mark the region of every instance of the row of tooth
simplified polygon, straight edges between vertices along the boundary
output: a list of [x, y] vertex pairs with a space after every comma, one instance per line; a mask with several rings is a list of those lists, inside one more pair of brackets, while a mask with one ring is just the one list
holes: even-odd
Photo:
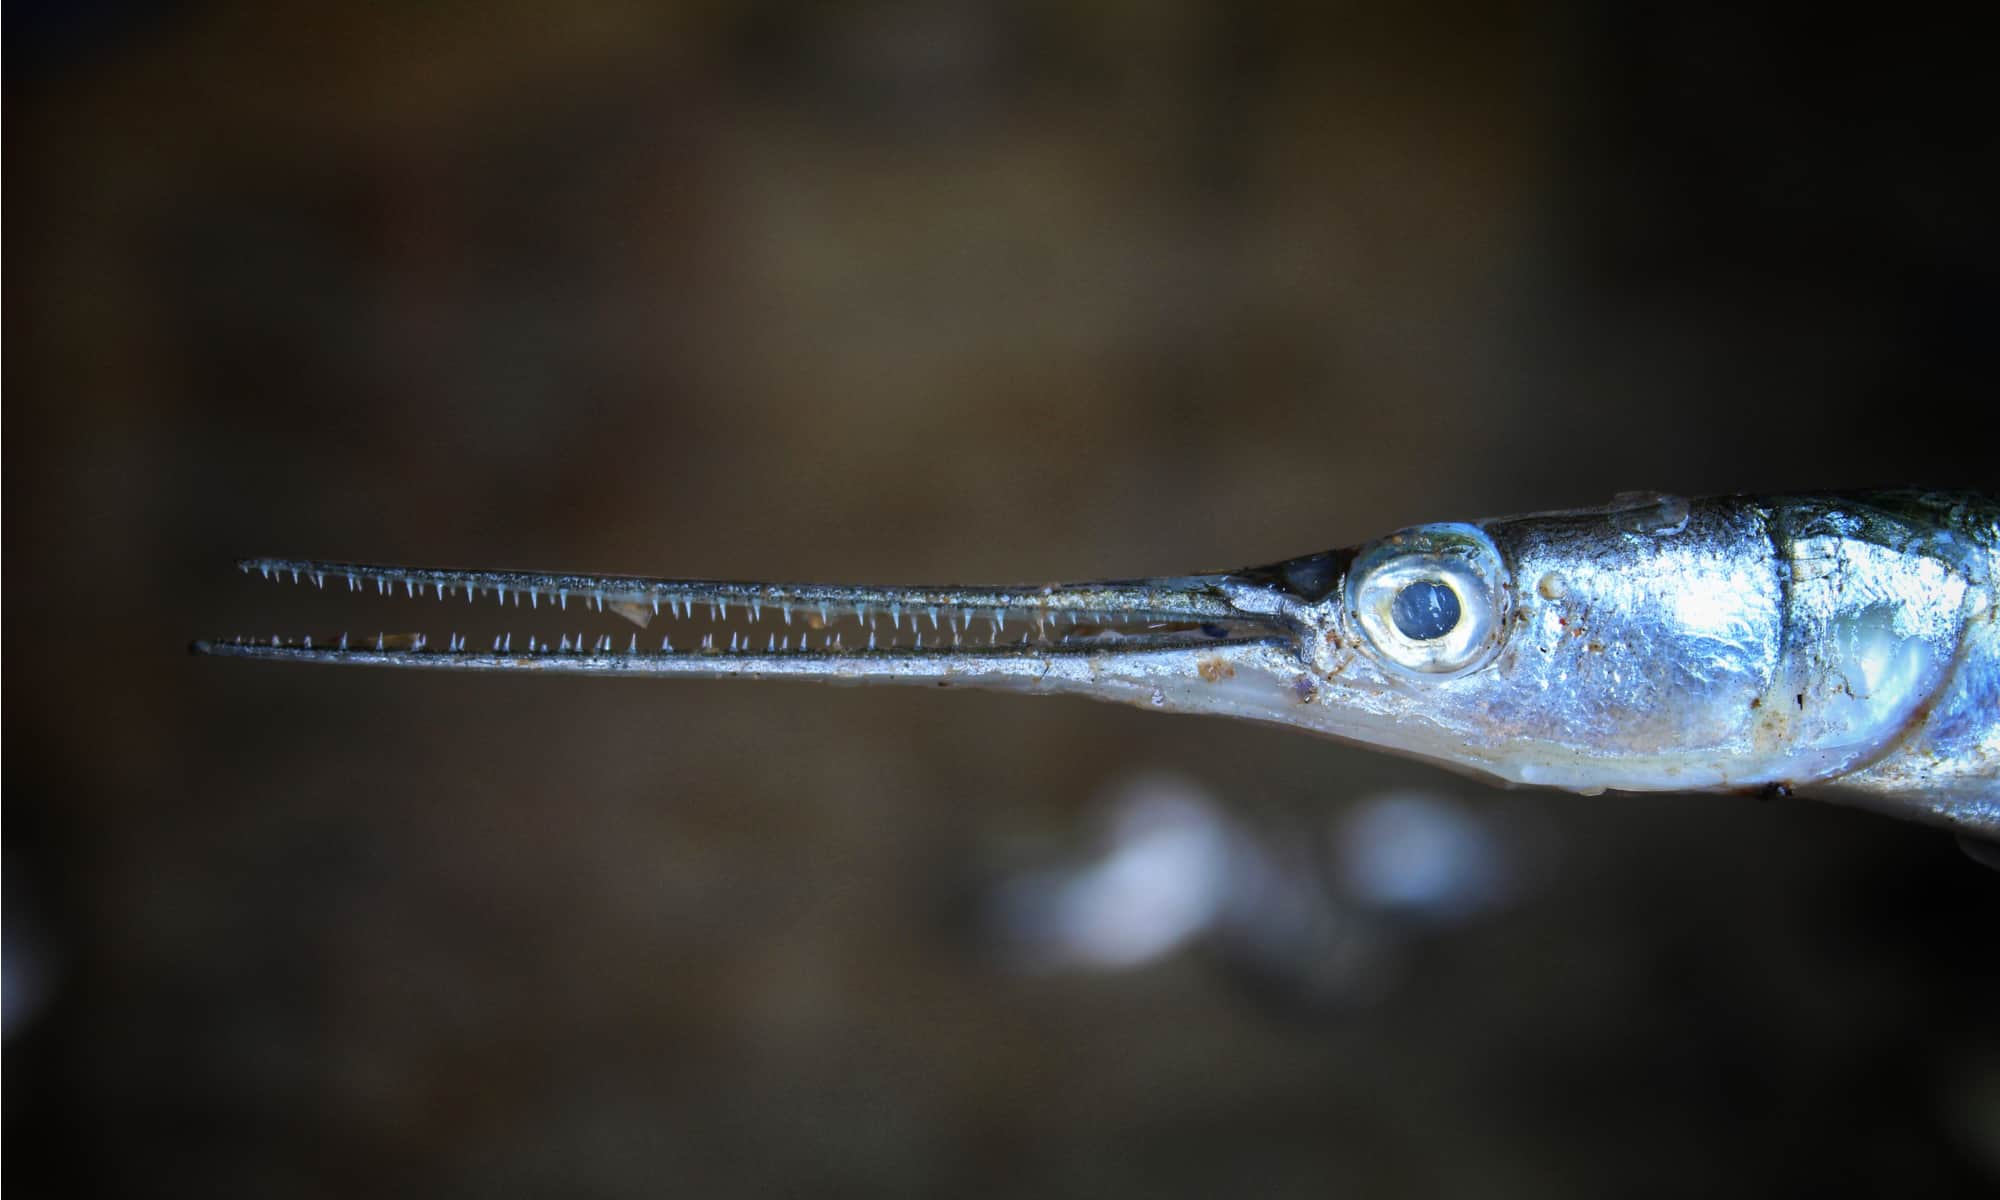
[[[360, 591], [364, 581], [372, 581], [380, 595], [392, 595], [396, 583], [401, 581], [409, 598], [414, 598], [419, 590], [417, 580], [408, 576], [394, 578], [385, 574], [364, 575], [359, 572], [344, 572], [349, 592]], [[435, 581], [424, 586], [425, 592], [434, 589], [439, 600], [456, 596], [462, 586], [468, 602], [474, 601], [480, 592], [493, 592], [501, 605], [506, 604], [509, 592], [503, 584], [482, 588], [475, 585]], [[263, 578], [282, 580], [287, 574], [295, 585], [309, 580], [318, 588], [325, 588], [327, 572], [319, 569], [276, 566], [263, 562], [257, 565]], [[542, 589], [515, 589], [513, 602], [518, 608], [521, 592], [525, 590], [533, 607], [538, 607]], [[570, 594], [569, 589], [551, 588], [547, 592], [565, 611]], [[597, 611], [605, 611], [605, 591], [593, 590], [590, 595]], [[659, 597], [653, 595], [651, 599], [654, 615], [660, 614]], [[669, 597], [668, 606], [673, 615], [680, 615], [675, 600]], [[252, 563], [243, 563], [240, 568], [247, 574]], [[686, 607], [692, 616], [693, 605], [691, 600]], [[726, 613], [726, 601], [721, 610]]]
[[[847, 648], [842, 633], [825, 634], [817, 647], [809, 646], [806, 633], [799, 634], [795, 648], [791, 636], [768, 635], [764, 653], [844, 652]], [[528, 653], [586, 653], [585, 637], [580, 631], [574, 640], [563, 634], [556, 643], [538, 641], [531, 635], [525, 638]], [[717, 634], [709, 633], [701, 637], [698, 650], [705, 653], [746, 653], [755, 650], [750, 635], [731, 633], [726, 651], [719, 643]], [[308, 635], [291, 644], [274, 635], [267, 642], [273, 648], [316, 649], [314, 640]], [[600, 635], [589, 647], [588, 653], [614, 653], [615, 640], [609, 635]], [[447, 653], [467, 653], [468, 638], [455, 632], [448, 638]], [[508, 633], [493, 638], [492, 653], [512, 654], [512, 634]], [[414, 635], [406, 652], [424, 652], [428, 647], [428, 636], [420, 633]], [[345, 632], [329, 648], [344, 652], [357, 648]], [[390, 652], [388, 635], [379, 632], [371, 647], [378, 652]], [[636, 633], [628, 639], [627, 654], [651, 653], [640, 648]], [[238, 646], [256, 646], [264, 643], [238, 635], [231, 640]], [[676, 653], [676, 649], [668, 637], [662, 637], [658, 653]], [[871, 652], [879, 648], [875, 632], [871, 630], [865, 648]], [[925, 645], [920, 632], [912, 649], [920, 651]], [[954, 627], [952, 645], [962, 645], [962, 640]], [[1030, 635], [1024, 632], [1018, 644], [1028, 645]], [[998, 644], [997, 632], [988, 644]]]
[[[878, 609], [866, 603], [841, 604], [821, 600], [816, 606], [822, 627], [831, 624], [834, 609], [853, 614], [859, 623], [874, 627]], [[492, 591], [502, 607], [508, 602], [509, 590], [501, 585], [483, 589], [471, 584], [452, 584], [437, 580], [422, 590], [434, 590], [439, 601], [456, 596], [462, 586], [469, 603], [482, 591]], [[1106, 612], [1066, 609], [1037, 610], [1037, 621], [1112, 624]], [[282, 579], [288, 573], [294, 583], [309, 581], [323, 590], [327, 572], [299, 567], [276, 567], [267, 563], [258, 565], [264, 579]], [[1008, 611], [1004, 606], [985, 610], [965, 607], [957, 611], [968, 629], [977, 618], [991, 621], [996, 639], [1005, 629]], [[387, 575], [343, 574], [350, 591], [361, 591], [364, 579], [373, 579], [379, 595], [392, 595], [396, 581]], [[694, 618], [697, 600], [666, 596], [666, 614], [676, 618]], [[956, 636], [957, 622], [949, 610], [932, 604], [924, 610], [934, 631], [940, 628], [940, 611]], [[729, 601], [721, 596], [705, 602], [712, 620], [721, 621], [729, 618]], [[750, 613], [753, 621], [762, 620], [764, 601], [755, 597], [737, 602]], [[795, 605], [789, 601], [773, 601], [787, 626], [793, 623]], [[547, 591], [560, 610], [566, 611], [570, 590], [557, 588]], [[598, 613], [606, 610], [606, 592], [594, 589], [587, 598]], [[420, 588], [415, 580], [407, 576], [400, 578], [408, 597], [414, 598]], [[894, 628], [900, 630], [901, 604], [886, 604]], [[662, 597], [656, 594], [648, 595], [653, 616], [662, 614]], [[538, 608], [543, 591], [529, 587], [530, 608]], [[518, 608], [523, 588], [512, 592], [513, 604]], [[912, 611], [912, 630], [918, 629], [918, 616]], [[247, 573], [252, 564], [244, 563], [241, 569]], [[615, 593], [611, 604], [622, 603]]]

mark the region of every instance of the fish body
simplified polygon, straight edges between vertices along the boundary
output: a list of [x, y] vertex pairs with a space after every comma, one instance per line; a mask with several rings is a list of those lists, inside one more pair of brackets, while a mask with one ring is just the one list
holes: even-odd
[[999, 587], [855, 587], [424, 569], [262, 558], [240, 565], [268, 576], [538, 609], [575, 603], [647, 626], [656, 618], [709, 619], [708, 633], [648, 640], [495, 638], [492, 651], [454, 634], [436, 647], [424, 636], [196, 642], [197, 652], [243, 657], [417, 667], [618, 675], [801, 678], [1075, 694], [1170, 711], [1270, 722], [1437, 763], [1505, 783], [1580, 791], [1783, 791], [1857, 804], [1981, 837], [2000, 837], [2000, 506], [1978, 495], [1908, 490], [1787, 497], [1625, 495], [1601, 508], [1416, 526], [1364, 544], [1245, 570], [1127, 581]]
[[[1785, 790], [1835, 798], [1969, 830], [2000, 832], [2000, 631], [1994, 619], [2000, 511], [1977, 497], [1904, 492], [1768, 499], [1632, 496], [1601, 510], [1498, 519], [1467, 527], [1464, 537], [1486, 574], [1492, 633], [1462, 667], [1425, 676], [1368, 624], [1350, 574], [1347, 605], [1322, 617], [1330, 650], [1320, 661], [1332, 695], [1320, 707], [1323, 732], [1448, 762], [1513, 783], [1579, 790]], [[1438, 535], [1422, 529], [1389, 538], [1367, 554], [1434, 567], [1424, 543]]]

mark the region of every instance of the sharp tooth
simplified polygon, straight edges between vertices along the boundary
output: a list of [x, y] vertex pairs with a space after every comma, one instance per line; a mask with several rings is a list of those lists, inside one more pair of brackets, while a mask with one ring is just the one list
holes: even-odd
[[993, 620], [996, 632], [1003, 630], [1005, 624], [1006, 610], [1003, 608], [995, 608], [993, 616]]
[[868, 624], [870, 620], [870, 607], [865, 603], [861, 603], [856, 606], [856, 610], [857, 620], [859, 624]]
[[602, 591], [596, 591], [594, 595], [597, 611], [602, 612], [604, 608], [604, 599]]
[[384, 634], [378, 631], [378, 635], [375, 648], [379, 652], [385, 650], [385, 639]]
[[714, 636], [712, 632], [703, 634], [701, 642], [701, 648], [706, 651], [714, 649]]
[[973, 610], [969, 607], [962, 609], [962, 615], [965, 625], [969, 628], [973, 619]]
[[753, 598], [750, 602], [752, 617], [753, 622], [761, 620], [761, 600], [757, 598]]
[[511, 652], [511, 632], [506, 632], [501, 639], [501, 649], [505, 652]]
[[558, 589], [559, 599], [559, 605], [562, 610], [566, 612], [567, 596], [567, 589]]
[[349, 572], [346, 577], [350, 592], [358, 591], [358, 580], [355, 574]]
[[316, 588], [323, 590], [324, 586], [324, 572], [320, 571], [315, 571], [313, 576]]
[[308, 635], [303, 637], [302, 644], [303, 648], [309, 650], [312, 648], [312, 638]]
[[876, 650], [876, 635], [873, 629], [871, 628], [868, 639], [867, 649], [871, 651]]
[[338, 649], [344, 652], [348, 649], [349, 643], [349, 637], [347, 633], [343, 631], [338, 643]]
[[[537, 590], [530, 589], [531, 605], [531, 609], [538, 608], [539, 595]], [[517, 604], [518, 602], [518, 593], [517, 595]]]
[[436, 585], [437, 598], [441, 601], [445, 598], [445, 586], [440, 580]]
[[923, 645], [923, 641], [921, 632], [916, 633], [915, 646], [916, 650], [921, 650]]
[[496, 588], [497, 601], [499, 605], [504, 606], [506, 602], [506, 588], [503, 583]]
[[715, 607], [718, 614], [717, 620], [726, 620], [728, 617], [728, 610], [726, 598], [718, 598]]
[[934, 631], [939, 628], [939, 623], [938, 608], [934, 605], [929, 607], [928, 612], [929, 618]]
[[638, 654], [636, 643], [636, 633], [630, 634], [630, 641], [627, 653], [634, 655]]
[[499, 653], [501, 649], [501, 637], [497, 634], [493, 640], [492, 649], [495, 654]]
[[561, 649], [564, 651], [568, 651], [569, 647], [569, 641], [567, 635], [561, 635]]
[[788, 626], [792, 624], [792, 612], [790, 603], [787, 602], [781, 605], [784, 623]]
[[892, 621], [892, 627], [896, 629], [900, 629], [900, 606], [897, 604], [890, 604], [890, 610]]
[[822, 627], [830, 625], [829, 607], [826, 601], [822, 601], [819, 608]]
[[661, 653], [670, 653], [672, 649], [669, 637], [663, 636], [661, 646]]
[[766, 653], [771, 653], [775, 651], [776, 647], [776, 636], [774, 632], [773, 634], [768, 635]]
[[296, 586], [300, 581], [300, 571], [296, 566], [292, 570], [292, 580]]
[[658, 594], [656, 593], [651, 596], [651, 604], [653, 615], [658, 616], [660, 612], [660, 606]]
[[263, 578], [267, 580], [271, 578], [271, 569], [269, 565], [261, 562], [259, 565]]
[[404, 580], [406, 587], [406, 598], [414, 599], [414, 581], [406, 577]]

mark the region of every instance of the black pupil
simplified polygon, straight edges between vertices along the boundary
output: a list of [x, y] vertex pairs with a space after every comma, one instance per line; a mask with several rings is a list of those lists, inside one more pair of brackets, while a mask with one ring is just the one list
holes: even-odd
[[1395, 625], [1404, 636], [1413, 640], [1424, 641], [1440, 638], [1451, 632], [1459, 621], [1461, 612], [1458, 596], [1449, 587], [1431, 581], [1417, 581], [1400, 589], [1393, 602], [1391, 612]]

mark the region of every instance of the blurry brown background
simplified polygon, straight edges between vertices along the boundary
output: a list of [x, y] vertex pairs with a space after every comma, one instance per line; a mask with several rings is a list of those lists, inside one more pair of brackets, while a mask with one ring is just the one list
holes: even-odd
[[[1299, 736], [1070, 701], [763, 685], [412, 676], [206, 662], [181, 653], [191, 635], [286, 628], [295, 602], [229, 569], [240, 554], [888, 582], [1119, 576], [1268, 561], [1427, 520], [1596, 502], [1623, 488], [1766, 491], [1909, 482], [1996, 488], [1992, 435], [1956, 412], [1992, 399], [2000, 251], [1988, 53], [1963, 30], [1884, 12], [1850, 28], [1705, 5], [1382, 6], [1100, 2], [292, 5], [100, 1], [6, 6], [5, 716], [6, 1182], [70, 1193], [294, 1196], [775, 1194], [1550, 1195], [1972, 1191], [2000, 1180], [2000, 882], [1931, 832], [1801, 802], [1516, 794]], [[1007, 924], [1008, 896], [1071, 897], [1139, 811], [1231, 849], [1220, 915], [1117, 962]], [[1115, 934], [1188, 900], [1172, 870], [1109, 911]]]

